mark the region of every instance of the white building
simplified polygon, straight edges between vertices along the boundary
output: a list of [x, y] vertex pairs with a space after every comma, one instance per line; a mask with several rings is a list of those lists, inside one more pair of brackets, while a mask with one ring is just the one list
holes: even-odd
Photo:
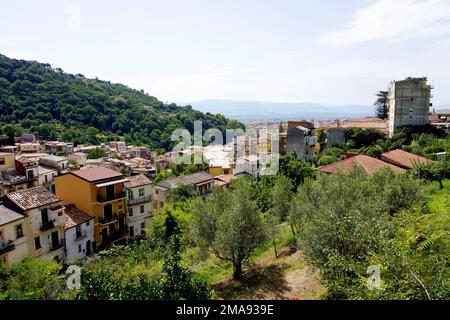
[[78, 262], [88, 256], [93, 252], [94, 238], [94, 218], [90, 216], [86, 213], [76, 208], [73, 204], [65, 205], [65, 239], [66, 261], [68, 263]]
[[32, 256], [41, 260], [49, 260], [53, 259], [60, 263], [63, 259], [64, 254], [63, 245], [64, 227], [65, 223], [64, 208], [62, 204], [62, 200], [52, 193], [42, 187], [38, 187], [7, 194], [4, 204], [9, 206], [13, 210], [25, 216], [25, 227], [28, 231], [28, 250]]
[[125, 182], [124, 186], [127, 193], [128, 205], [127, 210], [129, 233], [130, 240], [131, 239], [141, 236], [145, 233], [145, 228], [149, 228], [150, 219], [152, 215], [152, 201], [151, 197], [152, 193], [151, 181], [142, 174], [129, 177], [129, 182]]
[[57, 170], [58, 174], [64, 174], [68, 172], [69, 167], [69, 163], [67, 158], [65, 157], [61, 157], [52, 155], [48, 155], [39, 159], [39, 164], [53, 169]]
[[43, 187], [50, 191], [50, 192], [55, 193], [55, 190], [54, 177], [58, 175], [58, 174], [57, 170], [48, 167], [42, 166], [38, 166], [38, 185]]

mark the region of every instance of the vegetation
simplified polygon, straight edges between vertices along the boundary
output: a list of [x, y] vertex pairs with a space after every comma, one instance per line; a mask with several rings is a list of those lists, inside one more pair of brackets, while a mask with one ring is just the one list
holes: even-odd
[[[446, 219], [441, 214], [435, 215], [427, 211], [425, 194], [421, 188], [421, 182], [406, 175], [396, 175], [389, 171], [379, 171], [371, 176], [367, 176], [360, 170], [356, 170], [351, 174], [346, 176], [343, 172], [328, 176], [320, 176], [314, 181], [308, 181], [298, 190], [291, 213], [292, 218], [296, 223], [299, 246], [310, 262], [320, 270], [324, 282], [328, 289], [330, 298], [345, 299], [448, 299], [449, 285], [448, 262], [448, 209]], [[379, 266], [381, 270], [381, 287], [371, 291], [366, 284], [368, 276], [367, 268], [373, 265]]]
[[254, 250], [267, 239], [262, 218], [252, 197], [252, 187], [249, 179], [240, 179], [234, 184], [234, 188], [229, 190], [219, 188], [213, 196], [205, 201], [199, 200], [195, 203], [193, 211], [194, 216], [193, 227], [193, 231], [197, 244], [201, 247], [207, 249], [211, 249], [215, 256], [221, 260], [230, 261], [233, 266], [233, 278], [237, 280], [242, 279], [243, 275], [242, 266], [250, 257], [253, 250]]
[[376, 116], [383, 119], [387, 119], [388, 117], [388, 92], [386, 91], [380, 91], [376, 94], [377, 98], [374, 104], [375, 108], [375, 112]]
[[97, 159], [105, 157], [107, 157], [107, 153], [103, 150], [100, 148], [98, 147], [93, 149], [88, 152], [86, 158], [89, 159]]
[[174, 104], [165, 104], [141, 90], [130, 89], [126, 86], [96, 79], [88, 79], [80, 74], [74, 75], [63, 72], [60, 68], [53, 69], [50, 65], [31, 61], [10, 59], [0, 54], [0, 126], [10, 124], [10, 126], [1, 130], [6, 133], [8, 143], [11, 142], [10, 128], [18, 125], [44, 139], [71, 141], [77, 144], [84, 143], [95, 144], [121, 138], [130, 144], [147, 145], [154, 150], [165, 151], [171, 149], [176, 142], [171, 141], [171, 134], [177, 128], [184, 128], [193, 133], [194, 121], [200, 120], [204, 130], [215, 127], [223, 131], [227, 128], [244, 128], [238, 121], [230, 120], [219, 114], [214, 115], [193, 110], [191, 106], [178, 106]]

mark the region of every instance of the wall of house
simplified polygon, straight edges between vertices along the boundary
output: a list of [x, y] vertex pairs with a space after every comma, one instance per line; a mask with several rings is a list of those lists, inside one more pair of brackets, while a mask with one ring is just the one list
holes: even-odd
[[65, 244], [66, 256], [65, 260], [67, 264], [75, 263], [83, 259], [87, 256], [88, 246], [90, 246], [90, 252], [93, 253], [94, 233], [94, 219], [88, 221], [81, 224], [81, 231], [82, 237], [77, 239], [76, 230], [76, 226], [74, 226], [65, 230]]
[[[13, 263], [17, 263], [22, 261], [29, 253], [27, 243], [27, 237], [25, 227], [25, 219], [20, 219], [4, 225], [0, 226], [0, 232], [2, 236], [0, 240], [7, 244], [10, 239], [14, 242], [15, 248], [12, 250], [0, 255], [6, 263], [6, 265], [10, 267]], [[22, 225], [23, 236], [19, 238], [16, 237], [16, 226]]]
[[[63, 258], [63, 252], [62, 248], [54, 251], [51, 250], [52, 244], [52, 238], [51, 236], [52, 232], [58, 231], [58, 238], [61, 244], [63, 243], [65, 218], [64, 213], [62, 209], [54, 212], [50, 209], [50, 205], [48, 205], [26, 211], [25, 214], [27, 215], [26, 222], [30, 231], [30, 235], [27, 240], [29, 250], [33, 257], [43, 260], [53, 259], [54, 256], [58, 256], [61, 262]], [[48, 213], [49, 221], [55, 220], [54, 221], [56, 227], [48, 230], [43, 231], [41, 230], [42, 222], [41, 209], [48, 208]], [[37, 249], [35, 246], [35, 240], [36, 236], [40, 238], [41, 249]], [[55, 203], [51, 205], [54, 206], [61, 203]]]
[[287, 154], [291, 154], [295, 152], [299, 160], [305, 160], [305, 138], [303, 130], [298, 129], [294, 127], [295, 128], [291, 128], [288, 130], [287, 141]]
[[15, 169], [15, 161], [14, 154], [7, 154], [9, 155], [4, 155], [0, 156], [0, 159], [3, 159], [4, 163], [5, 164], [0, 164], [0, 172], [4, 171], [8, 169]]
[[95, 192], [95, 185], [93, 190], [88, 182], [77, 177], [71, 174], [64, 175], [55, 177], [55, 186], [56, 196], [62, 200], [64, 204], [75, 204], [76, 207], [82, 211], [86, 212], [90, 215], [94, 215], [92, 204]]
[[429, 115], [431, 92], [431, 87], [426, 84], [426, 80], [419, 80], [413, 79], [394, 82], [389, 89], [388, 97], [389, 111], [389, 134], [392, 136], [396, 128], [409, 125], [425, 125], [429, 123]]

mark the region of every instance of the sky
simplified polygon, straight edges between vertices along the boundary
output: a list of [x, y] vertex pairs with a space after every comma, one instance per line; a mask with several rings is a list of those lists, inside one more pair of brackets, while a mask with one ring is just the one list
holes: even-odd
[[403, 79], [408, 76], [418, 77], [427, 76], [433, 85], [434, 105], [450, 105], [450, 0], [270, 0], [180, 0], [150, 1], [56, 0], [50, 1], [0, 0], [0, 52], [10, 57], [45, 62], [69, 72], [125, 84], [136, 89], [141, 89], [163, 101], [187, 102], [210, 99], [241, 100], [284, 102], [312, 102], [332, 105], [373, 104], [375, 92], [386, 89], [390, 81]]

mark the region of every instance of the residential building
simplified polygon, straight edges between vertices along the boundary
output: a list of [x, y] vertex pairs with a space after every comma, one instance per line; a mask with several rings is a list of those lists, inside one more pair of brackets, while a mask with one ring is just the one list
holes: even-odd
[[67, 204], [65, 207], [65, 224], [64, 228], [65, 238], [65, 259], [68, 264], [82, 260], [94, 252], [94, 218], [82, 211], [76, 208], [75, 204]]
[[314, 135], [312, 129], [299, 125], [297, 126], [293, 126], [288, 128], [287, 133], [287, 153], [291, 154], [295, 153], [298, 159], [308, 161], [312, 160], [314, 154], [315, 146], [318, 142], [317, 136]]
[[126, 214], [126, 194], [124, 190], [124, 183], [128, 181], [123, 175], [110, 169], [103, 167], [89, 167], [62, 175], [55, 178], [56, 195], [62, 199], [64, 205], [69, 204], [73, 204], [80, 210], [95, 218], [94, 232], [95, 246], [96, 250], [100, 250], [108, 248], [113, 243], [122, 243], [126, 242], [128, 233]]
[[381, 160], [392, 164], [398, 167], [408, 170], [420, 165], [424, 165], [433, 163], [434, 161], [405, 151], [400, 149], [396, 149], [382, 154], [381, 156]]
[[44, 166], [57, 170], [58, 174], [63, 174], [68, 172], [69, 167], [69, 163], [67, 158], [53, 155], [48, 155], [39, 159], [39, 164], [43, 166]]
[[0, 265], [5, 265], [9, 267], [14, 263], [21, 262], [29, 253], [25, 231], [26, 229], [25, 220], [25, 216], [9, 208], [4, 206], [2, 201], [0, 204]]
[[334, 173], [338, 170], [342, 170], [346, 173], [350, 173], [357, 167], [362, 168], [367, 174], [371, 174], [380, 169], [386, 168], [390, 168], [393, 172], [397, 173], [401, 173], [405, 171], [405, 170], [397, 166], [369, 156], [360, 154], [362, 155], [351, 156], [343, 160], [318, 168], [320, 172], [329, 174]]
[[398, 127], [407, 126], [421, 126], [429, 124], [429, 114], [431, 94], [432, 87], [427, 84], [427, 78], [413, 78], [409, 77], [404, 80], [398, 81], [394, 81], [390, 84], [388, 92], [388, 105], [389, 111], [388, 115], [389, 123], [389, 136], [392, 137]]
[[1, 146], [0, 149], [0, 153], [11, 153], [16, 154], [18, 151], [18, 146]]
[[0, 172], [3, 172], [8, 170], [15, 169], [15, 157], [13, 153], [7, 153], [1, 152], [0, 155]]
[[450, 109], [443, 109], [437, 110], [433, 109], [433, 112], [430, 114], [429, 119], [431, 125], [437, 128], [444, 129], [447, 133], [450, 132]]
[[250, 155], [246, 156], [240, 157], [236, 159], [235, 167], [233, 173], [235, 175], [237, 175], [245, 173], [253, 177], [253, 178], [257, 178], [259, 176], [261, 167], [260, 164], [261, 164], [261, 160], [258, 156], [254, 155]]
[[58, 171], [54, 169], [43, 166], [38, 166], [38, 185], [45, 188], [51, 192], [55, 194], [55, 190], [54, 177], [58, 175]]
[[112, 141], [108, 143], [111, 149], [111, 151], [115, 151], [119, 153], [121, 153], [127, 151], [127, 147], [125, 142], [123, 141]]
[[214, 185], [217, 186], [227, 188], [229, 188], [231, 184], [232, 180], [236, 179], [237, 177], [232, 174], [224, 174], [226, 175], [222, 175], [216, 176], [214, 178]]
[[165, 204], [170, 202], [170, 190], [179, 185], [184, 185], [193, 186], [199, 193], [205, 199], [213, 190], [214, 181], [214, 177], [208, 173], [204, 172], [198, 172], [193, 174], [182, 176], [162, 181], [156, 184], [153, 190], [153, 210], [161, 210]]
[[16, 145], [21, 153], [39, 153], [41, 150], [41, 146], [39, 143], [27, 142], [25, 143], [17, 143]]
[[156, 168], [158, 173], [163, 170], [165, 170], [169, 169], [172, 162], [171, 158], [166, 156], [158, 156], [156, 160], [155, 161]]
[[25, 157], [20, 157], [14, 160], [14, 167], [11, 167], [11, 156], [4, 156], [5, 162], [4, 168], [1, 172], [1, 188], [0, 193], [3, 195], [13, 192], [27, 189], [35, 187], [38, 185], [38, 167], [37, 162], [29, 159]]
[[72, 153], [73, 153], [74, 147], [73, 143], [69, 142], [49, 141], [47, 141], [44, 145], [45, 151], [46, 153], [51, 154], [63, 154], [68, 155]]
[[64, 254], [63, 247], [64, 228], [65, 222], [64, 211], [64, 207], [61, 200], [52, 193], [41, 187], [37, 187], [31, 189], [10, 193], [5, 197], [4, 206], [25, 216], [25, 227], [27, 238], [28, 250], [33, 257], [43, 260], [48, 260], [53, 259], [58, 262], [63, 261]]
[[129, 235], [130, 239], [144, 235], [145, 229], [149, 227], [152, 214], [152, 191], [151, 180], [142, 174], [129, 177], [129, 181], [124, 184], [125, 189], [127, 193], [127, 215], [128, 221]]

